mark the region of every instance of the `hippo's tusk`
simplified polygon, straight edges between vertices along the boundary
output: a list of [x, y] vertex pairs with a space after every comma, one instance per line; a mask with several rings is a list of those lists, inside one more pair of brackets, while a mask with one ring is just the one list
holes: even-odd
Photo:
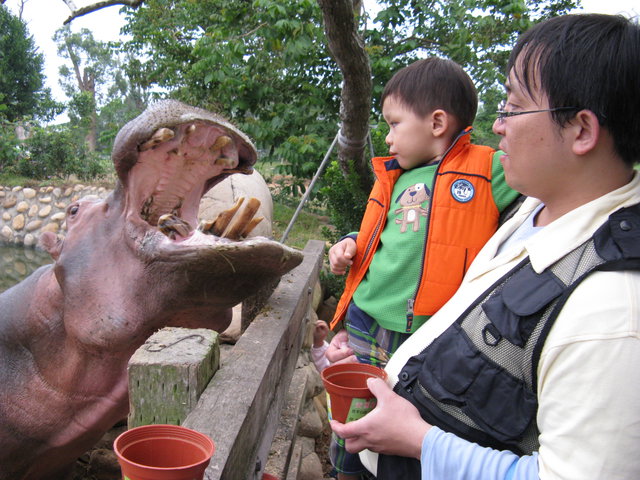
[[220, 135], [211, 146], [210, 149], [213, 152], [220, 150], [230, 144], [232, 141], [231, 137], [230, 137], [226, 135]]
[[221, 236], [224, 238], [228, 238], [234, 240], [241, 238], [242, 234], [249, 224], [260, 207], [260, 201], [255, 198], [250, 198], [247, 202], [242, 212], [239, 213], [237, 217], [234, 218], [232, 223], [227, 227]]
[[236, 162], [234, 160], [227, 157], [219, 156], [214, 162], [214, 164], [229, 168], [234, 166]]
[[139, 151], [142, 152], [152, 149], [158, 145], [171, 139], [175, 136], [175, 132], [169, 128], [164, 127], [159, 129], [152, 135], [150, 139], [145, 142], [139, 147]]
[[158, 218], [158, 229], [164, 234], [173, 240], [175, 240], [177, 236], [182, 237], [188, 237], [192, 230], [191, 225], [174, 214], [164, 214]]
[[246, 238], [257, 225], [263, 220], [264, 220], [264, 217], [256, 217], [249, 221], [244, 229], [241, 234], [241, 238]]
[[222, 234], [230, 223], [233, 217], [240, 207], [244, 201], [244, 197], [240, 197], [237, 201], [235, 205], [229, 209], [223, 212], [221, 212], [214, 222], [213, 228], [211, 230], [214, 235], [218, 236], [222, 236]]

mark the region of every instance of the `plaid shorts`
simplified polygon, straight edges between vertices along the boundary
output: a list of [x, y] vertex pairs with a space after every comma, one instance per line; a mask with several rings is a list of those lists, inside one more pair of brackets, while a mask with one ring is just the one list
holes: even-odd
[[[352, 302], [349, 306], [345, 322], [348, 335], [348, 342], [359, 362], [373, 365], [384, 368], [392, 355], [397, 349], [410, 335], [409, 333], [396, 332], [387, 330], [379, 326], [373, 318], [360, 309]], [[338, 472], [355, 475], [368, 473], [360, 461], [358, 454], [351, 454], [346, 451], [344, 445], [344, 440], [333, 434], [329, 450], [329, 456], [332, 464]]]

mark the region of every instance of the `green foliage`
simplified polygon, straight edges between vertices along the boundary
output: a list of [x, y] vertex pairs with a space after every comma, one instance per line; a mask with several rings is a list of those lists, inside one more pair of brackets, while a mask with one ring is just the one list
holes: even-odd
[[432, 55], [450, 58], [463, 66], [473, 78], [482, 99], [487, 92], [502, 85], [507, 61], [510, 50], [518, 35], [540, 20], [566, 12], [577, 5], [577, 0], [547, 0], [537, 1], [515, 0], [419, 0], [408, 2], [400, 0], [382, 0], [377, 3], [382, 7], [374, 20], [374, 28], [367, 30], [367, 47], [371, 58], [374, 81], [374, 106], [387, 80], [398, 70], [418, 58]]
[[50, 90], [44, 88], [44, 59], [42, 54], [37, 52], [37, 48], [27, 29], [26, 24], [19, 18], [11, 14], [6, 6], [0, 4], [0, 113], [10, 121], [20, 120], [26, 117], [36, 117], [48, 119], [56, 113], [51, 110], [60, 110], [60, 105], [52, 100]]
[[340, 75], [325, 46], [320, 10], [315, 0], [294, 0], [287, 2], [272, 0], [208, 0], [177, 2], [166, 0], [148, 0], [138, 9], [130, 12], [126, 30], [133, 38], [125, 46], [128, 52], [140, 58], [140, 54], [152, 52], [148, 60], [130, 64], [132, 75], [145, 86], [155, 85], [180, 99], [221, 113], [249, 135], [267, 160], [284, 161], [284, 172], [304, 176], [314, 172], [337, 129], [339, 104]]
[[344, 176], [336, 160], [330, 164], [325, 173], [325, 186], [320, 189], [327, 201], [330, 223], [335, 227], [335, 231], [326, 231], [325, 234], [331, 243], [335, 243], [341, 236], [351, 232], [358, 231], [367, 203], [369, 192], [363, 192], [360, 186], [360, 180], [354, 172]]
[[346, 275], [336, 275], [327, 270], [324, 269], [320, 271], [320, 280], [325, 289], [325, 296], [328, 297], [332, 296], [338, 300], [341, 296], [345, 287]]
[[5, 172], [7, 168], [15, 163], [19, 157], [20, 153], [20, 143], [16, 135], [16, 130], [17, 124], [3, 119], [0, 111], [0, 172]]
[[24, 142], [24, 151], [10, 168], [13, 173], [30, 178], [44, 179], [63, 178], [74, 175], [83, 180], [90, 180], [105, 174], [109, 168], [109, 160], [95, 154], [90, 154], [83, 142], [78, 141], [76, 132], [71, 128], [55, 126], [46, 128], [34, 128], [30, 137]]

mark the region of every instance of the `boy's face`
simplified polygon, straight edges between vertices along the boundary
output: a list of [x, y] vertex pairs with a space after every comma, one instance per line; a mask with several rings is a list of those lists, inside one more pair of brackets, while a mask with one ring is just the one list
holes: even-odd
[[395, 157], [402, 168], [407, 170], [438, 160], [442, 152], [439, 152], [432, 131], [431, 115], [421, 118], [395, 96], [391, 95], [385, 99], [382, 110], [383, 116], [390, 129], [385, 141], [389, 147], [389, 155]]

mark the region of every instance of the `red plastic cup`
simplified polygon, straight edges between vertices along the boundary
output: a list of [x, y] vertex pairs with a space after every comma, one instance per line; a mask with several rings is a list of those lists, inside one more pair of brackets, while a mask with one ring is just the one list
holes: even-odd
[[215, 445], [209, 437], [199, 432], [181, 426], [157, 424], [137, 427], [124, 432], [114, 440], [114, 450], [118, 458], [124, 480], [201, 480], [215, 450]]
[[327, 394], [328, 417], [343, 423], [359, 419], [371, 411], [376, 406], [376, 399], [367, 386], [367, 379], [371, 377], [381, 378], [386, 381], [387, 375], [383, 369], [372, 365], [356, 363], [330, 365], [322, 371], [321, 375]]

